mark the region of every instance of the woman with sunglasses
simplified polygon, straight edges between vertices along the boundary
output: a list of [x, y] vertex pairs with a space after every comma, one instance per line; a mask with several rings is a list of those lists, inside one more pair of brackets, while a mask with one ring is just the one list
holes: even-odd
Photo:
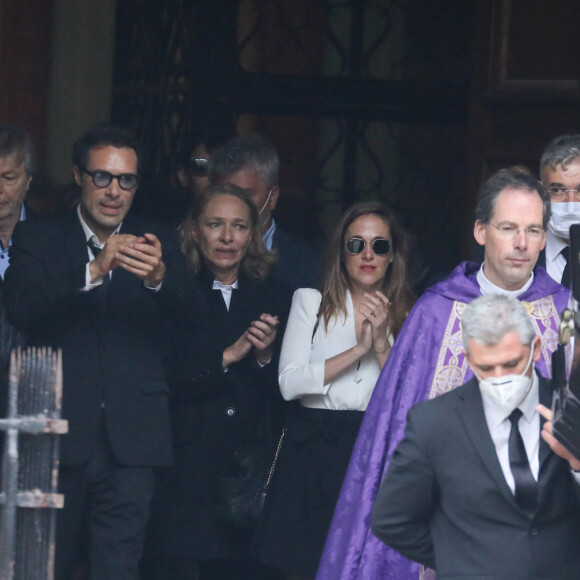
[[377, 379], [413, 301], [413, 296], [407, 282], [407, 237], [387, 208], [376, 201], [355, 204], [345, 213], [337, 226], [328, 251], [323, 291], [300, 289], [295, 292], [282, 347], [279, 368], [280, 389], [285, 399], [300, 401], [292, 411], [267, 502], [266, 513], [261, 531], [260, 557], [263, 562], [286, 572], [289, 578], [314, 578], [334, 509], [362, 419]]

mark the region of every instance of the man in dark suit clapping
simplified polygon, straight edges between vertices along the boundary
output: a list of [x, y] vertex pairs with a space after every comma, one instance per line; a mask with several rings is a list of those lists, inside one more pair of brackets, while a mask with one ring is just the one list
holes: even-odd
[[579, 578], [580, 562], [577, 540], [580, 530], [579, 475], [572, 470], [579, 465], [572, 457], [569, 462], [554, 454], [540, 435], [543, 419], [538, 412], [538, 404], [551, 405], [551, 383], [534, 373], [534, 362], [539, 360], [542, 346], [524, 306], [515, 298], [489, 293], [466, 305], [462, 320], [463, 342], [467, 359], [476, 376], [463, 386], [439, 397], [418, 404], [409, 411], [405, 436], [393, 455], [389, 468], [376, 498], [372, 515], [372, 530], [376, 536], [408, 558], [436, 570], [438, 578], [487, 578], [497, 580], [540, 578], [558, 580]]
[[139, 182], [139, 150], [131, 133], [111, 126], [100, 126], [82, 136], [75, 144], [73, 176], [80, 189], [80, 203], [71, 213], [21, 223], [15, 230], [5, 285], [5, 304], [13, 324], [27, 334], [29, 344], [63, 349], [63, 417], [69, 421], [69, 433], [61, 439], [60, 491], [65, 494], [65, 506], [57, 518], [56, 578], [70, 578], [78, 561], [79, 539], [88, 524], [91, 579], [136, 580], [153, 487], [152, 467], [171, 463], [170, 433], [166, 384], [162, 364], [162, 325], [156, 294], [162, 291], [167, 267], [180, 254], [171, 232], [154, 223], [128, 214]]

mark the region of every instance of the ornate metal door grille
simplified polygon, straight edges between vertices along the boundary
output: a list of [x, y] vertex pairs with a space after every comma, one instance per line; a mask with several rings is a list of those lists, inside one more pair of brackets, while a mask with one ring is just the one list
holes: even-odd
[[462, 229], [471, 226], [471, 197], [463, 192], [467, 130], [472, 2], [464, 0], [343, 0], [256, 0], [209, 2], [186, 0], [125, 0], [118, 3], [114, 120], [132, 126], [147, 142], [146, 166], [169, 180], [173, 170], [174, 154], [183, 139], [210, 118], [227, 114], [235, 117], [241, 130], [265, 130], [282, 153], [284, 197], [278, 214], [286, 227], [311, 237], [321, 223], [326, 232], [342, 209], [358, 199], [381, 198], [399, 210], [408, 228], [415, 234], [426, 262], [439, 262], [442, 267], [452, 266], [467, 249], [459, 247]]

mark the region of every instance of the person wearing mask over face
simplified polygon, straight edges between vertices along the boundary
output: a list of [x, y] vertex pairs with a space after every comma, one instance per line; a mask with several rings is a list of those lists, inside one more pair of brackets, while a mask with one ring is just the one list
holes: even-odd
[[580, 134], [558, 136], [549, 143], [543, 152], [540, 163], [540, 175], [543, 185], [550, 194], [551, 206], [551, 215], [548, 227], [545, 254], [540, 256], [539, 264], [545, 267], [549, 275], [555, 280], [568, 288], [570, 287], [569, 247], [569, 232], [570, 226], [576, 223], [580, 223]]
[[294, 290], [305, 287], [318, 288], [320, 265], [316, 248], [282, 230], [276, 223], [272, 213], [276, 208], [280, 192], [278, 176], [280, 163], [277, 152], [269, 141], [260, 134], [234, 138], [218, 149], [212, 156], [208, 165], [208, 176], [211, 183], [231, 183], [248, 190], [261, 215], [263, 241], [268, 249], [276, 249], [278, 256], [278, 260], [272, 271], [272, 276], [281, 280]]
[[326, 259], [327, 268], [322, 292], [311, 289], [300, 289], [295, 292], [282, 348], [279, 370], [280, 391], [286, 400], [297, 400], [300, 404], [291, 410], [288, 430], [283, 443], [266, 509], [265, 522], [260, 532], [262, 561], [287, 573], [292, 578], [314, 578], [335, 505], [361, 421], [377, 379], [413, 301], [406, 277], [408, 254], [407, 237], [388, 208], [377, 202], [357, 203], [346, 211], [336, 227]]
[[435, 399], [418, 404], [409, 411], [404, 438], [394, 452], [388, 471], [376, 497], [371, 520], [372, 531], [377, 537], [409, 558], [437, 571], [437, 578], [491, 578], [498, 580], [541, 578], [547, 580], [577, 580], [580, 567], [580, 552], [577, 545], [580, 532], [580, 476], [570, 468], [579, 466], [557, 456], [540, 436], [542, 421], [537, 409], [538, 404], [551, 405], [552, 383], [535, 373], [534, 366], [540, 359], [542, 346], [524, 306], [515, 298], [494, 293], [477, 298], [466, 307], [461, 320], [464, 352], [475, 376], [464, 385]]
[[166, 291], [173, 294], [167, 303], [177, 356], [169, 373], [174, 449], [174, 467], [159, 475], [147, 545], [147, 561], [143, 567], [147, 578], [176, 580], [266, 578], [266, 570], [251, 557], [249, 551], [251, 532], [226, 525], [217, 517], [219, 481], [227, 475], [235, 456], [256, 444], [262, 419], [267, 415], [275, 444], [280, 434], [286, 404], [280, 396], [277, 381], [277, 368], [280, 344], [291, 300], [290, 289], [267, 274], [276, 256], [263, 247], [258, 211], [246, 191], [230, 183], [207, 187], [199, 196], [180, 229], [182, 249], [189, 268], [181, 285], [168, 280]]
[[396, 445], [402, 439], [407, 411], [417, 402], [438, 396], [461, 385], [471, 377], [471, 371], [459, 346], [461, 342], [460, 320], [466, 305], [481, 294], [500, 293], [516, 297], [524, 303], [542, 344], [538, 370], [545, 377], [550, 377], [552, 352], [556, 349], [560, 314], [569, 302], [570, 292], [550, 278], [543, 268], [535, 268], [539, 253], [544, 247], [550, 211], [550, 200], [541, 183], [519, 169], [499, 170], [484, 183], [478, 193], [473, 237], [484, 249], [484, 264], [463, 262], [444, 280], [428, 289], [413, 307], [377, 383], [361, 427], [337, 505], [317, 576], [318, 580], [351, 580], [357, 578], [380, 578], [386, 569], [395, 578], [419, 577], [418, 565], [407, 560], [379, 541], [369, 530], [369, 517], [375, 495]]

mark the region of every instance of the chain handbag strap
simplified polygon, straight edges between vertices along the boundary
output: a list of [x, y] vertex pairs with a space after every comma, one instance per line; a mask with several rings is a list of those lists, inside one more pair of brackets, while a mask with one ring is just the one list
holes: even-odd
[[274, 458], [270, 467], [267, 479], [264, 485], [263, 492], [266, 492], [272, 479], [280, 452], [286, 431], [286, 428], [283, 428], [278, 443]]

